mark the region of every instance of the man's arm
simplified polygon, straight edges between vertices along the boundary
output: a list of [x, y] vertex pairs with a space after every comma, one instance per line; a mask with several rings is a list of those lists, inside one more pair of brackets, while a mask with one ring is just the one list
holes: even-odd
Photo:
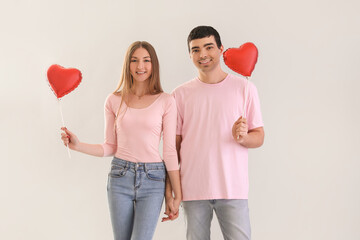
[[247, 148], [256, 148], [261, 147], [264, 141], [264, 131], [263, 127], [259, 127], [251, 130], [249, 130], [247, 134], [243, 136], [240, 136], [237, 142], [241, 145]]
[[241, 145], [247, 148], [255, 148], [259, 147], [263, 144], [264, 140], [264, 131], [263, 127], [253, 128], [255, 129], [248, 130], [247, 119], [245, 118], [240, 117], [234, 124], [232, 130], [232, 134], [235, 141]]

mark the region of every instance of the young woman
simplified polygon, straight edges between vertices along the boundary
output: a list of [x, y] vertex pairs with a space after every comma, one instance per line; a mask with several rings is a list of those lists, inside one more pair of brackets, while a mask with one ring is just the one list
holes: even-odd
[[[105, 142], [101, 144], [88, 144], [79, 141], [75, 134], [64, 128], [61, 137], [65, 145], [73, 150], [96, 156], [110, 156], [114, 155], [108, 179], [108, 198], [115, 240], [147, 240], [152, 239], [156, 226], [164, 197], [166, 170], [174, 191], [173, 203], [170, 210], [174, 215], [178, 212], [181, 196], [179, 169], [175, 144], [176, 134], [176, 124], [177, 114], [175, 100], [169, 94], [163, 93], [160, 82], [158, 58], [154, 49], [150, 43], [137, 41], [130, 45], [126, 54], [123, 66], [121, 79], [115, 91], [107, 97], [105, 105]], [[163, 161], [159, 153], [160, 135], [163, 134]]]

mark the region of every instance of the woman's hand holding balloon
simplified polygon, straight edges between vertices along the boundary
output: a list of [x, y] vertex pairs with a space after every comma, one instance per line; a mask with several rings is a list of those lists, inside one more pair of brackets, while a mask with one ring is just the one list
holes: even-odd
[[92, 144], [81, 142], [79, 140], [75, 134], [70, 131], [65, 127], [62, 127], [61, 130], [65, 131], [61, 133], [61, 140], [63, 141], [64, 145], [69, 147], [70, 149], [87, 154], [94, 156], [103, 157], [104, 155], [104, 150], [101, 144]]
[[65, 131], [61, 133], [61, 138], [65, 146], [67, 146], [71, 149], [75, 151], [78, 146], [80, 142], [79, 141], [76, 135], [68, 130], [66, 127], [62, 127], [61, 130]]

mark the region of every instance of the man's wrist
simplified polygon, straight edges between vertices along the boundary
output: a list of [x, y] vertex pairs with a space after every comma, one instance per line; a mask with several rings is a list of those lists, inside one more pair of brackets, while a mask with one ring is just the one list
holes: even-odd
[[243, 136], [239, 136], [239, 139], [237, 141], [239, 144], [245, 147], [246, 141], [247, 143], [248, 134], [247, 134]]

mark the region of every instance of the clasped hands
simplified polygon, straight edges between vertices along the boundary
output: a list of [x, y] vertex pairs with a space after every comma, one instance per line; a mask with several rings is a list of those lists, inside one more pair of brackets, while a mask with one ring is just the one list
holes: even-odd
[[179, 208], [181, 201], [181, 199], [175, 198], [171, 195], [170, 194], [166, 194], [165, 197], [165, 210], [164, 214], [168, 216], [167, 217], [163, 217], [162, 219], [162, 223], [163, 222], [171, 220], [172, 221], [178, 218], [179, 214]]

